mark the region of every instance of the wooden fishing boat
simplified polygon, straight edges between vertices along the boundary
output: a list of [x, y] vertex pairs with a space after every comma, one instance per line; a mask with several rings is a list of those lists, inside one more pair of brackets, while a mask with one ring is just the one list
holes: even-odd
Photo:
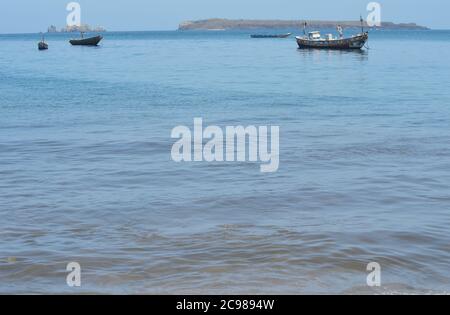
[[87, 38], [83, 38], [83, 35], [81, 39], [73, 39], [69, 41], [71, 45], [78, 46], [97, 46], [99, 43], [103, 38], [101, 35], [93, 37]]
[[251, 38], [287, 38], [292, 35], [292, 33], [289, 33], [285, 34], [275, 34], [261, 35], [255, 34], [257, 35], [251, 35]]
[[368, 32], [361, 33], [348, 38], [334, 38], [329, 36], [325, 38], [322, 38], [319, 32], [310, 32], [308, 36], [300, 37], [296, 37], [299, 48], [303, 49], [304, 48], [329, 49], [351, 50], [352, 49], [362, 49], [366, 43], [368, 39]]
[[41, 50], [48, 50], [48, 45], [45, 41], [44, 37], [42, 34], [42, 38], [41, 40], [38, 44], [38, 49]]
[[361, 33], [345, 38], [343, 32], [342, 26], [338, 25], [337, 29], [339, 37], [335, 38], [332, 34], [328, 34], [323, 38], [319, 31], [315, 31], [307, 33], [306, 32], [307, 25], [306, 21], [303, 25], [304, 37], [296, 37], [297, 43], [300, 49], [308, 48], [323, 49], [330, 49], [347, 50], [362, 49], [365, 45], [369, 38], [368, 32], [364, 32], [364, 21], [361, 15], [360, 19], [361, 25]]

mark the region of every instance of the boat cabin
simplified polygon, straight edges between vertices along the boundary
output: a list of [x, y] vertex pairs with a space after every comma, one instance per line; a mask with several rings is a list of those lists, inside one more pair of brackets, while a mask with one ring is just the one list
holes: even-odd
[[308, 38], [311, 40], [319, 40], [321, 37], [321, 35], [319, 31], [315, 31], [313, 32], [309, 32], [308, 34]]

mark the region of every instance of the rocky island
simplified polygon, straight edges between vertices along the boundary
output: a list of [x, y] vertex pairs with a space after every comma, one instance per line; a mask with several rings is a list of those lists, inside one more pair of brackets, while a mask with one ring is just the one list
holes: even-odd
[[[205, 19], [207, 20], [185, 21], [179, 25], [179, 30], [187, 31], [190, 30], [235, 30], [258, 29], [296, 29], [303, 28], [303, 23], [306, 21], [310, 28], [333, 28], [337, 25], [340, 25], [345, 28], [349, 28], [360, 27], [360, 21], [320, 21], [297, 20], [248, 20], [242, 19], [238, 20], [222, 19]], [[397, 29], [420, 30], [426, 30], [429, 28], [413, 23], [401, 23], [397, 24], [392, 22], [383, 22], [379, 29]], [[369, 26], [365, 23], [367, 28]]]

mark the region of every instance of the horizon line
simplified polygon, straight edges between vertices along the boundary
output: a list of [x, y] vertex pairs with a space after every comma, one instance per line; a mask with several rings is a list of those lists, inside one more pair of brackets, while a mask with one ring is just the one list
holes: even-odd
[[[144, 30], [107, 30], [103, 32], [99, 32], [93, 31], [87, 33], [116, 33], [139, 32], [209, 32], [214, 33], [214, 30], [191, 30], [169, 29], [148, 29]], [[8, 35], [25, 35], [48, 34], [75, 34], [80, 32], [50, 32], [44, 31], [46, 32], [16, 32], [0, 33], [1, 36]], [[450, 28], [428, 28], [428, 29], [417, 30], [417, 29], [413, 30], [409, 29], [397, 29], [393, 30], [389, 29], [380, 29], [378, 30], [391, 31], [450, 31]], [[240, 31], [239, 29], [226, 29], [220, 31], [226, 31], [233, 32]], [[247, 29], [242, 29], [242, 31], [247, 31]]]

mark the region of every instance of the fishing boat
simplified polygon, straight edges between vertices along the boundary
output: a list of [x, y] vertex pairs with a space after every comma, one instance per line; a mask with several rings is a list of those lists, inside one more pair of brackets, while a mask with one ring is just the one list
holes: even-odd
[[42, 38], [41, 40], [38, 44], [38, 49], [41, 50], [48, 50], [48, 45], [45, 41], [44, 37], [42, 34]]
[[304, 37], [296, 37], [297, 43], [300, 49], [308, 48], [321, 49], [332, 49], [345, 50], [362, 49], [365, 45], [369, 38], [369, 33], [364, 31], [363, 22], [361, 17], [362, 32], [353, 36], [345, 38], [343, 34], [343, 30], [341, 26], [336, 27], [340, 36], [334, 38], [332, 34], [326, 34], [324, 38], [319, 31], [310, 32], [306, 35], [306, 23], [304, 23]]
[[319, 32], [312, 32], [306, 37], [296, 37], [299, 48], [303, 49], [304, 48], [330, 49], [339, 49], [343, 50], [358, 49], [362, 49], [367, 41], [368, 39], [368, 32], [358, 34], [348, 38], [336, 38], [330, 37], [322, 38]]
[[261, 35], [255, 34], [257, 35], [251, 35], [251, 38], [287, 38], [291, 36], [292, 34], [293, 33], [288, 33], [286, 34], [277, 34]]
[[73, 39], [69, 41], [71, 45], [78, 46], [97, 46], [99, 43], [103, 38], [103, 37], [99, 35], [94, 37], [86, 38], [84, 38], [84, 34], [82, 33], [80, 39]]

